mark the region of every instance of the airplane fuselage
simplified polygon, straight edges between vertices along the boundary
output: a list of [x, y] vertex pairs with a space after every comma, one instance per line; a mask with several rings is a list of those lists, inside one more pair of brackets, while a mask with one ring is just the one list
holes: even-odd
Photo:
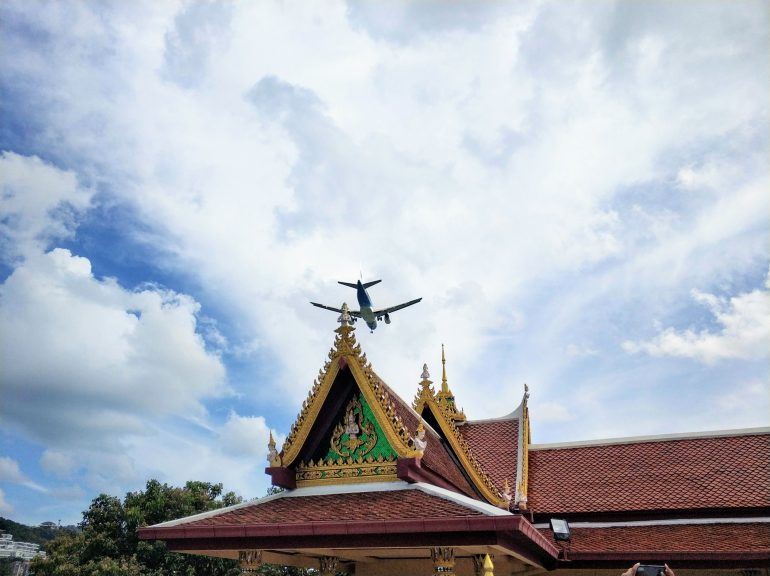
[[[372, 332], [377, 328], [379, 321], [384, 321], [385, 324], [391, 324], [390, 314], [397, 311], [420, 302], [423, 298], [419, 298], [393, 306], [377, 309], [374, 308], [373, 303], [367, 291], [368, 288], [382, 282], [379, 279], [374, 281], [366, 282], [359, 280], [355, 283], [339, 281], [339, 284], [355, 289], [359, 306], [359, 310], [348, 310], [349, 314], [354, 322], [361, 317]], [[340, 320], [343, 317], [344, 309], [326, 305], [315, 302], [310, 302], [313, 306], [335, 312], [341, 315]]]
[[357, 290], [357, 298], [362, 319], [365, 321], [370, 330], [375, 330], [377, 326], [377, 320], [373, 312], [373, 304], [366, 290], [363, 286], [361, 281], [358, 279], [356, 288]]

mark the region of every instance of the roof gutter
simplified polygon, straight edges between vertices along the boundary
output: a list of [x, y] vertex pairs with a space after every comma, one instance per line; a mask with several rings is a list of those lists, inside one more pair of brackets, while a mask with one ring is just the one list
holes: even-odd
[[521, 515], [506, 516], [472, 516], [429, 519], [302, 522], [287, 524], [268, 524], [189, 526], [150, 527], [140, 528], [138, 534], [141, 540], [165, 540], [170, 550], [183, 551], [258, 548], [264, 549], [289, 548], [339, 547], [341, 540], [350, 548], [417, 546], [499, 545], [546, 568], [554, 568], [560, 550]]

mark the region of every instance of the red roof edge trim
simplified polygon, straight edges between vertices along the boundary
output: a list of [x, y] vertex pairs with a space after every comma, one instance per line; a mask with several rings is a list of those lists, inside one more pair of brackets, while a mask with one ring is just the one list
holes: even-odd
[[546, 563], [552, 562], [558, 557], [559, 549], [522, 516], [472, 516], [436, 519], [390, 520], [379, 521], [361, 520], [337, 522], [310, 522], [278, 525], [272, 524], [256, 524], [237, 527], [224, 526], [216, 527], [205, 526], [173, 527], [150, 527], [140, 528], [138, 532], [139, 538], [143, 540], [155, 539], [181, 541], [188, 540], [206, 540], [210, 545], [212, 539], [273, 536], [285, 537], [372, 534], [439, 534], [476, 532], [509, 534], [517, 536], [514, 540], [523, 547], [534, 552]]
[[271, 481], [272, 485], [291, 490], [296, 488], [296, 474], [294, 470], [286, 467], [265, 467], [265, 473], [271, 476]]

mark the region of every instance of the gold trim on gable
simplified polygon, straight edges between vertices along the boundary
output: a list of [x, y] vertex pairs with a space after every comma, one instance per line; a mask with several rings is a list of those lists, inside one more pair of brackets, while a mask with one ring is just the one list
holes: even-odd
[[395, 459], [358, 459], [354, 460], [349, 458], [342, 462], [330, 461], [326, 463], [322, 460], [317, 463], [302, 463], [297, 466], [296, 475], [297, 486], [325, 485], [397, 480], [397, 463]]
[[519, 436], [519, 449], [521, 456], [521, 469], [517, 474], [520, 478], [517, 487], [516, 502], [523, 509], [527, 509], [528, 479], [528, 455], [530, 440], [530, 423], [528, 407], [529, 389], [527, 384], [525, 384], [525, 390], [522, 402], [522, 413], [521, 420], [519, 424], [521, 428]]
[[[384, 389], [355, 338], [354, 327], [344, 324], [335, 330], [337, 335], [333, 346], [328, 355], [328, 360], [320, 371], [284, 444], [281, 456], [283, 466], [288, 467], [296, 460], [326, 400], [340, 369], [340, 359], [344, 359], [388, 441], [399, 457], [410, 458], [419, 456], [419, 452], [414, 449], [410, 432], [397, 414], [388, 394]], [[346, 483], [352, 479], [338, 479]]]
[[[442, 392], [436, 393], [433, 388], [426, 365], [424, 365], [422, 378], [418, 392], [413, 402], [413, 407], [420, 417], [426, 406], [431, 410], [443, 433], [464, 469], [476, 487], [489, 502], [500, 507], [507, 508], [508, 502], [499, 491], [489, 476], [485, 473], [476, 459], [472, 454], [469, 446], [460, 433], [455, 422], [459, 420], [464, 421], [466, 417], [462, 412], [458, 412], [452, 401], [451, 405], [441, 393], [450, 394], [444, 369], [442, 373]], [[445, 366], [445, 359], [442, 346], [442, 362]]]
[[465, 440], [460, 434], [450, 411], [431, 400], [426, 404], [437, 409], [433, 411], [445, 437], [471, 479], [484, 497], [491, 503], [499, 507], [507, 508], [508, 503], [502, 496], [492, 480], [483, 470], [478, 461], [472, 454], [469, 446]]

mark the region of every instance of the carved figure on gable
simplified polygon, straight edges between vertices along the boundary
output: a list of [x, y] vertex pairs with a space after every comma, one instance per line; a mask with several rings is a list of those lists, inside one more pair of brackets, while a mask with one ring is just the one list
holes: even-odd
[[425, 430], [422, 422], [420, 422], [416, 431], [416, 435], [412, 439], [415, 449], [419, 451], [422, 454], [427, 446], [427, 440], [425, 437]]
[[358, 398], [354, 396], [348, 404], [343, 423], [337, 424], [334, 430], [331, 440], [331, 450], [342, 457], [366, 456], [374, 447], [377, 443], [378, 437], [372, 422], [364, 419], [363, 408]]
[[355, 418], [355, 414], [351, 409], [346, 415], [347, 423], [345, 427], [345, 433], [348, 434], [349, 438], [353, 440], [357, 439], [357, 435], [360, 433], [360, 428], [356, 422]]

